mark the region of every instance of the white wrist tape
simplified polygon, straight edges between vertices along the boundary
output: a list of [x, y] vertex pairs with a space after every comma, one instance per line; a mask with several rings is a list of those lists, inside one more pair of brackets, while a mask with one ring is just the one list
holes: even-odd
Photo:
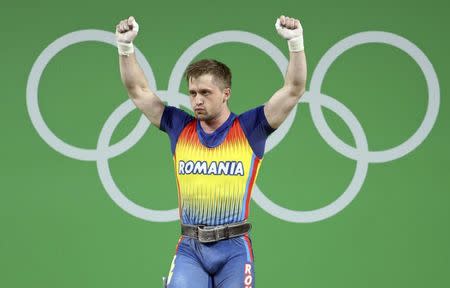
[[292, 39], [288, 40], [289, 51], [294, 52], [299, 52], [304, 50], [304, 44], [303, 35], [301, 35]]
[[134, 46], [132, 42], [130, 43], [121, 42], [117, 42], [118, 51], [119, 55], [129, 56], [130, 54], [134, 53]]

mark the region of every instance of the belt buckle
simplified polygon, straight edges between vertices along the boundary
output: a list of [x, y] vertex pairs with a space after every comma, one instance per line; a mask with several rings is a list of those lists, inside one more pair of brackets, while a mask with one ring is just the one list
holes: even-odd
[[213, 228], [209, 228], [208, 230], [208, 226], [198, 226], [198, 240], [202, 243], [209, 243], [216, 242], [221, 239], [220, 238], [219, 231], [222, 227], [223, 226], [218, 226]]

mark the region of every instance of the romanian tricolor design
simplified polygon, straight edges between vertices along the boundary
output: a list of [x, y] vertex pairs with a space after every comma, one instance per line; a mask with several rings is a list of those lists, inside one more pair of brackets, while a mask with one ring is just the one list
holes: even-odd
[[197, 120], [191, 121], [183, 130], [179, 136], [175, 149], [174, 162], [177, 181], [180, 218], [184, 224], [205, 225], [219, 225], [243, 221], [248, 218], [250, 200], [252, 188], [257, 176], [261, 161], [254, 153], [241, 127], [239, 120], [236, 118], [232, 124], [224, 141], [219, 145], [213, 148], [205, 147], [200, 141], [197, 131]]

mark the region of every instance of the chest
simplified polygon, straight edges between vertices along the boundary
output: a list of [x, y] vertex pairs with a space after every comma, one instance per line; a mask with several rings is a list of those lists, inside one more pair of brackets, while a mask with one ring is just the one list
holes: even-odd
[[237, 120], [227, 132], [227, 134], [220, 144], [212, 148], [207, 146], [202, 143], [198, 135], [196, 125], [188, 125], [182, 132], [179, 137], [175, 150], [175, 158], [176, 172], [178, 176], [185, 175], [223, 176], [231, 176], [246, 177], [251, 167], [254, 156], [253, 151], [243, 131], [240, 126]]

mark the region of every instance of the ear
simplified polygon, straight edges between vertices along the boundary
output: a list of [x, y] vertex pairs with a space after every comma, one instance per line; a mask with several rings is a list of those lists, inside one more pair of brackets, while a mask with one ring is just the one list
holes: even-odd
[[231, 95], [231, 88], [226, 88], [223, 90], [224, 96], [223, 101], [226, 102], [227, 102]]

